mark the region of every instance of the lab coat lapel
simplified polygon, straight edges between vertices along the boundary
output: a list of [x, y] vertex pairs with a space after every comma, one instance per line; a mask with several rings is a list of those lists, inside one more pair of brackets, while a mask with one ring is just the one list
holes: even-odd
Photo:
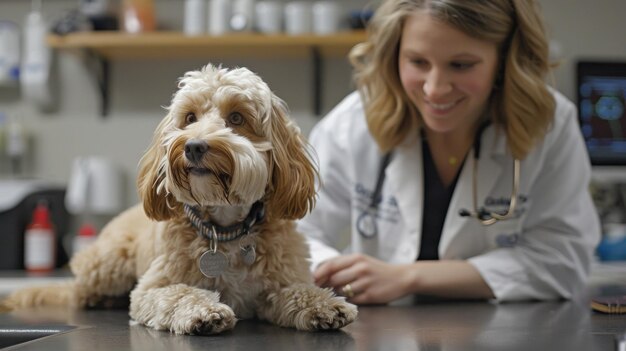
[[387, 184], [389, 191], [397, 201], [398, 207], [410, 236], [414, 236], [421, 231], [422, 217], [423, 190], [422, 148], [418, 138], [406, 138], [414, 141], [409, 144], [404, 144], [394, 150], [394, 154], [390, 163], [387, 168], [386, 173]]
[[[469, 233], [462, 233], [470, 228], [468, 221], [478, 221], [473, 217], [462, 217], [458, 214], [461, 209], [474, 210], [473, 203], [472, 183], [473, 181], [473, 154], [474, 150], [470, 150], [467, 159], [465, 161], [449, 206], [440, 241], [439, 250], [439, 254], [440, 258], [447, 258], [451, 256], [456, 257], [456, 252], [449, 252], [450, 245], [457, 235], [466, 235], [468, 240], [473, 240]], [[493, 125], [484, 130], [481, 145], [481, 154], [477, 164], [478, 169], [477, 182], [478, 191], [477, 196], [478, 207], [482, 206], [487, 195], [491, 193], [493, 188], [500, 177], [503, 168], [502, 163], [506, 150], [506, 140], [504, 135], [496, 135], [496, 129]]]

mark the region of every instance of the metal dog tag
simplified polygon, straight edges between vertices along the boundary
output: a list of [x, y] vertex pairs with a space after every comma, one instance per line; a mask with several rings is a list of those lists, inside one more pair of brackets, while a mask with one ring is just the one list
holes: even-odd
[[255, 262], [256, 258], [256, 253], [254, 245], [248, 245], [240, 248], [240, 253], [242, 257], [243, 262], [248, 266], [252, 265]]
[[199, 267], [202, 274], [209, 278], [213, 278], [217, 277], [223, 273], [228, 266], [229, 262], [227, 256], [223, 253], [219, 251], [211, 252], [213, 251], [208, 251], [203, 253], [199, 260]]

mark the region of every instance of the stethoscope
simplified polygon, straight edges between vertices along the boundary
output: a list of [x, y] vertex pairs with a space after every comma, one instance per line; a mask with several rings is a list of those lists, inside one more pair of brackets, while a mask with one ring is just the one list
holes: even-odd
[[482, 131], [489, 125], [489, 121], [480, 125], [474, 144], [473, 167], [472, 185], [473, 203], [473, 211], [471, 211], [464, 209], [459, 210], [459, 215], [463, 217], [473, 217], [479, 220], [482, 225], [488, 226], [500, 221], [511, 219], [514, 215], [517, 207], [517, 199], [519, 191], [520, 167], [520, 160], [515, 157], [513, 164], [513, 175], [511, 195], [509, 201], [508, 210], [499, 212], [489, 211], [484, 207], [478, 207], [477, 195], [478, 191], [477, 181], [478, 169], [478, 160], [480, 156], [481, 140]]
[[375, 189], [370, 198], [370, 202], [368, 206], [358, 217], [356, 223], [357, 230], [364, 238], [371, 238], [377, 235], [378, 231], [377, 221], [376, 218], [378, 214], [378, 207], [382, 199], [381, 194], [383, 185], [385, 178], [385, 171], [391, 159], [391, 152], [385, 154], [381, 160], [378, 173]]
[[[459, 215], [463, 217], [475, 217], [483, 226], [488, 226], [500, 221], [511, 219], [514, 215], [517, 207], [517, 199], [519, 191], [520, 165], [519, 159], [514, 159], [513, 166], [513, 178], [511, 196], [509, 201], [508, 210], [499, 212], [489, 211], [483, 207], [478, 207], [477, 195], [478, 191], [477, 181], [478, 169], [478, 161], [480, 157], [481, 141], [481, 137], [483, 132], [491, 122], [487, 121], [479, 126], [474, 143], [472, 180], [473, 212], [463, 208], [459, 211]], [[356, 228], [360, 235], [366, 238], [372, 238], [378, 234], [378, 227], [376, 218], [378, 214], [378, 209], [379, 205], [382, 200], [381, 196], [382, 188], [385, 178], [385, 172], [391, 158], [391, 153], [387, 153], [383, 157], [380, 164], [375, 189], [370, 198], [370, 202], [367, 208], [357, 217]]]

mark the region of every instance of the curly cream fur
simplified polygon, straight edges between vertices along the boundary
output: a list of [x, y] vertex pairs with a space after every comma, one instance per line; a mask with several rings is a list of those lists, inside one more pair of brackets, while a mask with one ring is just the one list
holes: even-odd
[[[288, 117], [285, 105], [258, 76], [246, 69], [227, 70], [209, 65], [200, 70], [186, 73], [181, 80], [167, 115], [156, 129], [153, 142], [141, 161], [138, 182], [142, 203], [114, 218], [102, 231], [96, 243], [73, 257], [70, 264], [75, 279], [67, 285], [16, 291], [3, 302], [4, 306], [13, 309], [42, 305], [60, 305], [84, 307], [106, 304], [108, 298], [130, 294], [130, 316], [136, 321], [149, 327], [179, 334], [213, 334], [232, 329], [238, 319], [258, 317], [279, 325], [303, 330], [338, 329], [356, 319], [356, 307], [330, 291], [314, 286], [309, 270], [308, 251], [304, 238], [296, 230], [292, 220], [303, 216], [314, 204], [314, 181], [317, 171], [311, 163], [306, 144], [298, 129]], [[266, 209], [266, 218], [250, 232], [256, 243], [256, 260], [250, 267], [243, 262], [239, 240], [218, 243], [218, 249], [229, 258], [229, 266], [218, 277], [208, 278], [201, 273], [197, 264], [199, 257], [209, 249], [209, 241], [199, 236], [183, 212], [183, 204], [198, 206], [204, 218], [225, 226], [241, 221], [256, 201], [263, 201]], [[187, 160], [185, 145], [191, 139], [206, 142], [210, 151], [198, 161]], [[229, 118], [234, 113], [242, 114], [245, 124], [233, 123]], [[191, 171], [192, 166], [208, 169], [201, 176]]]

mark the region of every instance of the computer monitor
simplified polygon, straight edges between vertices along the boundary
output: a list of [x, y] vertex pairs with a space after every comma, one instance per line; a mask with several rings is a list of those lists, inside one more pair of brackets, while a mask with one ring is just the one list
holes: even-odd
[[626, 165], [626, 62], [579, 61], [577, 65], [577, 105], [579, 112], [579, 117], [582, 133], [584, 137], [591, 161], [593, 165]]

